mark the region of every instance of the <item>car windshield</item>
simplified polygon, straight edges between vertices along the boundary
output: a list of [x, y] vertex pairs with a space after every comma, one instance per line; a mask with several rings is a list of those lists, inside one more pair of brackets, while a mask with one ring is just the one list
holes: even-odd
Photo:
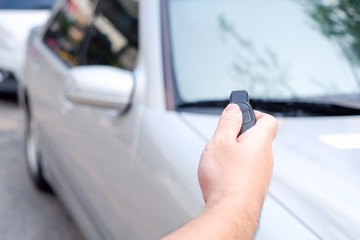
[[0, 9], [24, 9], [22, 10], [31, 9], [51, 9], [54, 4], [56, 0], [0, 0]]
[[254, 99], [268, 100], [309, 99], [319, 98], [328, 99], [332, 96], [360, 96], [360, 12], [356, 1], [331, 0], [224, 0], [168, 0], [168, 6], [169, 26], [173, 73], [179, 97], [183, 103], [200, 101], [228, 99], [231, 90], [246, 89]]

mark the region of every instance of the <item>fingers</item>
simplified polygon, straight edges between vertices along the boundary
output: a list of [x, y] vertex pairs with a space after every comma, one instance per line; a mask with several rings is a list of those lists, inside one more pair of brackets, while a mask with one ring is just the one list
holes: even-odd
[[268, 114], [258, 111], [254, 111], [257, 122], [256, 120], [256, 127], [254, 130], [256, 129], [264, 134], [268, 134], [267, 135], [272, 141], [275, 137], [277, 132], [278, 127], [278, 123], [276, 119], [272, 116]]
[[236, 104], [229, 104], [224, 110], [219, 121], [218, 125], [213, 137], [214, 138], [226, 139], [231, 140], [236, 140], [238, 134], [241, 128], [242, 122], [242, 114], [238, 105]]
[[[215, 131], [213, 138], [219, 139], [232, 140], [236, 140], [241, 128], [242, 124], [242, 114], [238, 105], [236, 104], [229, 104], [224, 110], [219, 121], [217, 128]], [[278, 125], [277, 120], [272, 116], [268, 114], [256, 110], [254, 111], [257, 122], [256, 121], [256, 127], [252, 130], [257, 132], [258, 136], [262, 136], [268, 139], [273, 140], [276, 136]]]

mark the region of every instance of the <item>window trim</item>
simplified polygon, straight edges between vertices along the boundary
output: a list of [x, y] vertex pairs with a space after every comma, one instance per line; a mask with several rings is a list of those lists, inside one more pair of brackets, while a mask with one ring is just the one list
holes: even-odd
[[162, 49], [163, 71], [165, 91], [165, 96], [166, 106], [167, 110], [173, 110], [178, 111], [179, 109], [177, 108], [183, 101], [180, 96], [177, 84], [175, 80], [175, 75], [173, 65], [173, 59], [171, 43], [170, 26], [169, 22], [170, 20], [169, 11], [168, 0], [161, 0], [160, 6], [161, 8], [161, 33]]

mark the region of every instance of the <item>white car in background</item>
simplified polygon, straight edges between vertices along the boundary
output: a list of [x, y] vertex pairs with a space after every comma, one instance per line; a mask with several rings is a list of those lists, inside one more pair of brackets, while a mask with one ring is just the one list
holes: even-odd
[[33, 27], [45, 24], [51, 12], [51, 9], [54, 4], [55, 0], [0, 0], [0, 94], [16, 94], [17, 90], [17, 83], [21, 78], [21, 72], [24, 59], [26, 41], [29, 33]]

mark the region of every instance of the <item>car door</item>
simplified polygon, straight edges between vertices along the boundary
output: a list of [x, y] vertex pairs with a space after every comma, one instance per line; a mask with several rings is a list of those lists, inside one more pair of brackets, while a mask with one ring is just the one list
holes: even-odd
[[[126, 238], [127, 228], [128, 182], [130, 178], [132, 162], [134, 134], [136, 130], [137, 115], [136, 108], [131, 108], [126, 114], [122, 115], [115, 109], [100, 108], [88, 105], [70, 103], [64, 96], [63, 106], [67, 109], [62, 111], [63, 136], [59, 136], [59, 142], [63, 143], [66, 150], [61, 161], [65, 163], [69, 177], [74, 181], [73, 185], [77, 192], [81, 192], [79, 199], [83, 204], [104, 239], [121, 239]], [[82, 44], [87, 45], [82, 58], [82, 65], [105, 65], [129, 71], [134, 70], [137, 53], [137, 29], [136, 8], [127, 8], [118, 1], [114, 0], [101, 1], [93, 18], [87, 40]], [[64, 79], [63, 87], [65, 90], [71, 79]], [[107, 80], [104, 76], [104, 84], [107, 84]], [[119, 77], [118, 81], [125, 81]]]
[[88, 31], [93, 13], [96, 6], [96, 2], [92, 0], [64, 0], [59, 3], [52, 16], [42, 33], [39, 30], [30, 37], [27, 52], [27, 57], [24, 72], [26, 76], [32, 113], [35, 119], [38, 135], [42, 160], [45, 169], [50, 170], [45, 172], [58, 195], [65, 202], [77, 220], [80, 220], [82, 229], [94, 236], [98, 236], [94, 230], [93, 223], [86, 219], [90, 219], [86, 214], [85, 207], [80, 203], [78, 195], [82, 194], [73, 187], [74, 180], [71, 176], [69, 169], [72, 167], [69, 161], [63, 159], [69, 154], [67, 146], [62, 140], [67, 137], [71, 138], [72, 136], [68, 134], [69, 130], [62, 124], [63, 118], [69, 106], [64, 104], [63, 88], [63, 84], [69, 70], [70, 69], [80, 64], [80, 53], [83, 48], [83, 42]]
[[133, 153], [132, 146], [136, 123], [137, 114], [135, 108], [130, 109], [126, 115], [121, 115], [118, 110], [101, 108], [72, 102], [65, 96], [66, 89], [71, 82], [70, 72], [80, 66], [99, 65], [105, 65], [129, 71], [134, 70], [137, 53], [137, 32], [136, 7], [125, 7], [118, 1], [113, 0], [99, 1], [97, 8], [91, 0], [78, 0], [68, 2], [45, 34], [44, 42], [51, 51], [62, 63], [55, 63], [56, 67], [52, 67], [44, 78], [42, 89], [48, 89], [46, 98], [38, 103], [50, 102], [44, 115], [51, 119], [42, 122], [46, 129], [43, 135], [47, 151], [47, 156], [54, 160], [53, 168], [56, 175], [57, 184], [64, 189], [62, 198], [80, 202], [81, 211], [91, 222], [101, 238], [108, 239], [122, 238], [126, 232], [127, 184], [132, 163], [131, 159]]

